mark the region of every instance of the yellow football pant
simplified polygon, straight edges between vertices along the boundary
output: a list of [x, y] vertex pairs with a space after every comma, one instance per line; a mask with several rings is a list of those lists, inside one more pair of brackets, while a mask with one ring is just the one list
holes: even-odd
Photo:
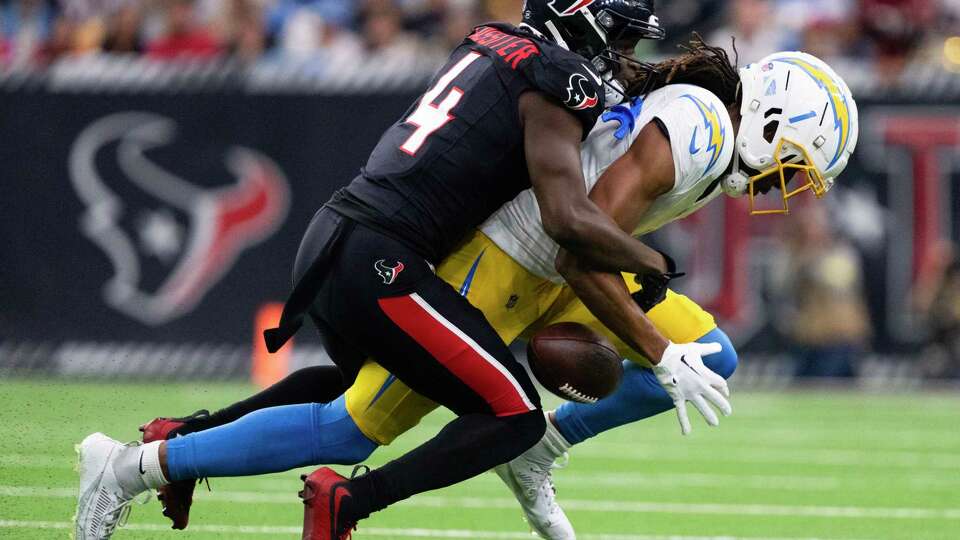
[[[586, 325], [609, 339], [624, 358], [649, 367], [649, 361], [627, 345], [599, 322], [568, 287], [534, 275], [522, 267], [480, 231], [475, 231], [466, 243], [448, 257], [436, 270], [442, 279], [465, 295], [472, 304], [481, 310], [504, 342], [509, 344], [519, 337], [528, 336], [544, 327], [561, 322], [575, 322]], [[426, 415], [436, 408], [437, 404], [411, 390], [374, 361], [370, 360], [364, 364], [355, 382], [346, 392], [346, 409], [363, 434], [375, 442], [385, 446], [418, 423]], [[713, 317], [687, 297], [668, 290], [666, 299], [646, 314], [666, 338], [679, 343], [696, 341], [717, 327]], [[640, 288], [629, 274], [624, 274], [626, 284], [632, 293]]]

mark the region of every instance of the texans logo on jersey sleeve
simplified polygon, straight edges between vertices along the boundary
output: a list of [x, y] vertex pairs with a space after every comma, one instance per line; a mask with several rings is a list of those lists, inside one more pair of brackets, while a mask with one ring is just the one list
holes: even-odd
[[599, 102], [598, 96], [591, 86], [586, 76], [580, 73], [573, 73], [569, 79], [567, 89], [568, 94], [564, 105], [573, 110], [584, 110], [596, 106]]

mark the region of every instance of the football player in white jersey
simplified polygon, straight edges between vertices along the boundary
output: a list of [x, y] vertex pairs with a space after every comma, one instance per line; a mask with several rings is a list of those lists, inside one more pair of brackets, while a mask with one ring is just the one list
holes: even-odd
[[[640, 235], [696, 211], [723, 191], [732, 196], [749, 195], [752, 214], [788, 213], [789, 199], [808, 190], [823, 197], [846, 166], [858, 139], [858, 115], [855, 101], [844, 81], [820, 59], [800, 52], [775, 53], [738, 71], [739, 87], [732, 95], [719, 90], [716, 95], [688, 85], [669, 85], [647, 95], [628, 137], [613, 143], [609, 125], [596, 127], [584, 153], [585, 166], [593, 160], [598, 171], [611, 167], [595, 187], [588, 184], [597, 176], [585, 175], [592, 198], [599, 201], [609, 197], [625, 197], [622, 185], [649, 172], [647, 164], [629, 158], [647, 143], [641, 139], [653, 121], [668, 136], [675, 170], [673, 186], [637, 217], [635, 232]], [[548, 413], [548, 430], [541, 441], [518, 458], [495, 469], [499, 476], [511, 487], [533, 528], [545, 538], [563, 540], [575, 538], [572, 527], [556, 502], [550, 472], [554, 462], [572, 446], [607, 430], [662, 412], [670, 405], [650, 390], [656, 372], [626, 365], [626, 380], [613, 395], [591, 406], [569, 402]], [[547, 277], [551, 269], [541, 263], [556, 253], [523, 231], [536, 231], [527, 223], [517, 228], [520, 217], [536, 215], [536, 203], [525, 193], [510, 203], [482, 229], [512, 254]], [[779, 190], [780, 204], [774, 209], [758, 209], [755, 196], [775, 188]], [[696, 325], [687, 312], [675, 311], [661, 324], [665, 327], [681, 324]], [[733, 364], [706, 360], [709, 367], [728, 377], [736, 362], [734, 355]], [[566, 281], [579, 292], [576, 274], [559, 269]], [[707, 340], [715, 341], [721, 338], [707, 334]], [[510, 245], [510, 237], [524, 239]], [[678, 405], [682, 426], [686, 422]], [[631, 148], [619, 148], [627, 140]]]
[[[733, 196], [756, 195], [779, 187], [784, 212], [791, 197], [808, 190], [822, 197], [845, 166], [857, 139], [857, 109], [845, 83], [820, 60], [801, 53], [779, 53], [736, 72], [723, 51], [695, 41], [687, 54], [639, 77], [631, 86], [634, 94], [641, 88], [643, 97], [611, 110], [589, 135], [582, 153], [585, 180], [592, 199], [624, 228], [642, 235], [693, 212], [723, 192]], [[687, 395], [709, 424], [717, 425], [717, 413], [703, 400], [704, 388], [675, 388], [671, 395], [659, 384], [664, 372], [641, 355], [629, 340], [632, 311], [640, 308], [672, 343], [702, 342], [703, 362], [695, 366], [718, 397], [737, 363], [735, 350], [710, 315], [689, 299], [668, 289], [670, 274], [638, 278], [585, 270], [548, 237], [538, 211], [547, 202], [526, 191], [495, 214], [437, 269], [437, 274], [480, 309], [506, 343], [556, 322], [576, 321], [608, 336], [626, 359], [624, 383], [613, 395], [592, 405], [566, 404], [550, 414], [545, 438], [522, 456], [496, 470], [515, 493], [535, 531], [547, 539], [574, 539], [573, 528], [555, 501], [549, 468], [569, 447], [601, 432], [676, 407], [683, 434], [691, 430], [685, 407]], [[304, 403], [303, 393], [268, 391], [209, 416], [156, 420], [145, 427], [145, 440], [185, 435], [178, 443], [199, 449], [193, 462], [179, 465], [196, 477], [265, 473], [277, 455], [260, 455], [248, 446], [242, 463], [204, 455], [220, 440], [248, 440], [252, 430], [261, 439], [270, 439], [269, 406], [298, 404], [314, 409], [315, 425], [305, 427], [312, 444], [298, 465], [314, 463], [357, 463], [416, 424], [437, 405], [412, 391], [376, 363], [367, 362], [344, 396], [326, 403]], [[334, 383], [318, 368], [293, 373], [276, 388], [309, 388], [316, 395]], [[190, 500], [171, 500], [178, 493], [167, 491], [166, 514], [185, 526]], [[619, 287], [628, 290], [628, 304], [616, 301]], [[208, 437], [207, 427], [224, 426]], [[602, 325], [599, 318], [620, 324]]]

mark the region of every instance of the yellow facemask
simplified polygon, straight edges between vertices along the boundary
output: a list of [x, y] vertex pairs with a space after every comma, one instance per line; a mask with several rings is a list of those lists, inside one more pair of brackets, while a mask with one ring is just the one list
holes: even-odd
[[[782, 137], [774, 152], [775, 160], [774, 165], [756, 175], [749, 177], [749, 187], [750, 209], [751, 215], [789, 214], [788, 199], [808, 190], [812, 190], [817, 198], [821, 198], [830, 188], [806, 151], [803, 147]], [[756, 209], [755, 202], [755, 196], [754, 183], [774, 174], [779, 175], [780, 189], [783, 204], [781, 209]], [[795, 169], [794, 178], [800, 172], [804, 172], [807, 180], [804, 184], [790, 191], [787, 190], [787, 182], [785, 172], [789, 169]], [[782, 161], [783, 148], [787, 145], [799, 151], [804, 159], [799, 163], [787, 163]]]

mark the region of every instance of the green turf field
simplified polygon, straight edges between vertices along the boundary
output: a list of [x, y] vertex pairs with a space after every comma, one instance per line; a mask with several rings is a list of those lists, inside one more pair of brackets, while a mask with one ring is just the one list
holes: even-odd
[[[682, 439], [672, 413], [606, 434], [574, 449], [568, 467], [556, 473], [559, 496], [582, 539], [856, 539], [960, 539], [960, 397], [943, 394], [871, 394], [815, 392], [734, 393], [734, 414], [716, 430], [695, 422], [693, 435]], [[0, 380], [0, 539], [68, 538], [76, 493], [73, 445], [89, 433], [98, 430], [125, 441], [138, 437], [137, 425], [155, 415], [187, 413], [201, 407], [216, 408], [249, 393], [248, 386], [219, 384], [166, 386], [163, 394], [137, 385]], [[155, 501], [134, 508], [128, 526], [116, 534], [115, 539], [299, 538], [302, 509], [297, 496], [299, 470], [271, 476], [212, 480], [213, 492], [199, 491], [188, 531], [169, 531]], [[355, 538], [530, 538], [510, 494], [491, 473], [467, 483], [414, 498], [380, 513], [363, 523]], [[438, 412], [394, 446], [375, 453], [368, 464], [377, 466], [433, 433], [449, 417]]]

